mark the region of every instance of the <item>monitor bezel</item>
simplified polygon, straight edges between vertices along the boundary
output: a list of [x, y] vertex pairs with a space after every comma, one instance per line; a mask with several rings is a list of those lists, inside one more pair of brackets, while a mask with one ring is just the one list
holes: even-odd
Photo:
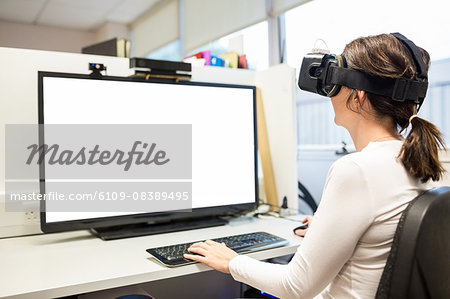
[[[38, 71], [38, 122], [40, 125], [44, 124], [44, 85], [43, 87], [44, 78], [49, 77], [94, 80], [100, 80], [132, 82], [146, 84], [166, 84], [196, 86], [235, 88], [249, 89], [253, 91], [253, 126], [254, 144], [255, 198], [254, 202], [221, 206], [199, 208], [195, 208], [190, 212], [165, 212], [147, 213], [95, 218], [53, 222], [46, 222], [45, 200], [40, 201], [40, 216], [41, 230], [46, 233], [91, 229], [142, 223], [155, 224], [163, 222], [206, 217], [213, 216], [224, 216], [235, 215], [255, 209], [258, 204], [259, 195], [258, 180], [258, 161], [257, 132], [256, 87], [251, 85], [244, 85], [189, 81], [178, 81], [153, 78], [147, 80], [143, 78], [110, 76], [94, 77], [84, 74], [42, 71]], [[45, 195], [45, 171], [44, 162], [39, 165], [40, 193]], [[39, 143], [41, 146], [44, 142], [43, 126], [39, 126]]]

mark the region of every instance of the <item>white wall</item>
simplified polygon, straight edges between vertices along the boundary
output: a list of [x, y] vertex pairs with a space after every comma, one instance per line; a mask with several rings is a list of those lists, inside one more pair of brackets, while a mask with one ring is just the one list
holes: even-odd
[[114, 38], [121, 38], [130, 39], [130, 31], [128, 25], [119, 23], [112, 22], [108, 22], [104, 24], [96, 31], [95, 35], [96, 41], [97, 42], [99, 42], [108, 40]]
[[0, 47], [22, 48], [27, 49], [46, 50], [77, 53], [81, 53], [81, 49], [86, 46], [107, 40], [113, 38], [130, 38], [130, 32], [128, 26], [125, 24], [110, 22], [103, 24], [100, 28], [95, 31], [89, 31], [66, 29], [48, 26], [34, 25], [3, 21], [0, 21]]
[[0, 21], [0, 47], [9, 47], [30, 49], [45, 50], [80, 53], [82, 47], [96, 43], [96, 33], [78, 30], [63, 29], [49, 26], [32, 25], [10, 22]]
[[270, 151], [275, 180], [278, 202], [281, 207], [284, 196], [287, 196], [289, 212], [293, 214], [298, 210], [297, 186], [296, 151], [297, 145], [296, 134], [295, 99], [294, 95], [295, 87], [295, 69], [285, 64], [281, 64], [269, 68], [269, 69], [255, 73], [255, 77], [254, 84], [261, 89], [261, 94], [268, 135]]
[[445, 150], [441, 150], [440, 153], [440, 160], [442, 161], [443, 165], [443, 166], [446, 170], [446, 172], [443, 177], [441, 181], [439, 183], [440, 186], [450, 186], [450, 150], [444, 151]]
[[[40, 233], [38, 206], [33, 206], [35, 212], [5, 212], [4, 200], [5, 192], [5, 160], [4, 156], [5, 150], [5, 124], [32, 124], [38, 122], [38, 111], [37, 102], [38, 98], [37, 89], [38, 80], [37, 71], [67, 72], [89, 74], [88, 62], [104, 63], [108, 68], [108, 74], [114, 76], [128, 76], [133, 72], [129, 68], [129, 60], [125, 58], [56, 52], [41, 51], [0, 47], [0, 140], [3, 140], [0, 144], [0, 237]], [[31, 191], [38, 191], [39, 187], [36, 182], [36, 189]]]

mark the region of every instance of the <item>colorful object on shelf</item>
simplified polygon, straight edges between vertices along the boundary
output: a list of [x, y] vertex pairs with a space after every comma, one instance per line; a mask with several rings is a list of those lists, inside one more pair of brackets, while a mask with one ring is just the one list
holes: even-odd
[[185, 62], [191, 63], [191, 64], [199, 66], [204, 65], [210, 65], [211, 57], [211, 52], [212, 51], [209, 50], [205, 51], [199, 52], [183, 59], [182, 61]]
[[195, 58], [199, 59], [203, 58], [203, 56], [202, 52], [198, 52], [198, 53], [192, 55], [189, 57], [197, 57]]
[[199, 52], [183, 59], [182, 61], [197, 66], [201, 66], [206, 65], [224, 67], [235, 68], [248, 69], [247, 58], [246, 60], [246, 55], [238, 55], [237, 52], [231, 52], [218, 56], [211, 55], [210, 49], [205, 51]]
[[244, 69], [248, 69], [247, 58], [246, 60], [246, 55], [244, 54], [245, 55], [240, 55], [238, 61], [238, 68]]
[[213, 66], [220, 66], [220, 67], [224, 66], [224, 60], [220, 58], [215, 56], [211, 56], [211, 60], [210, 65]]
[[211, 52], [212, 51], [209, 50], [201, 52], [202, 53], [202, 57], [205, 61], [205, 65], [210, 65], [211, 63]]
[[225, 59], [225, 67], [236, 68], [238, 68], [238, 54], [235, 52], [230, 52], [220, 56], [224, 61]]

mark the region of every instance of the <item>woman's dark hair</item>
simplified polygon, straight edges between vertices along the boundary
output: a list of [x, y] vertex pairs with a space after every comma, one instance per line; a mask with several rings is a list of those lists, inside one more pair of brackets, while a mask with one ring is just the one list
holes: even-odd
[[[410, 79], [415, 78], [416, 68], [412, 58], [406, 48], [393, 36], [388, 33], [379, 35], [359, 38], [346, 45], [343, 54], [346, 60], [348, 68], [359, 70], [372, 75], [385, 77], [396, 78], [404, 77]], [[439, 148], [445, 148], [441, 133], [435, 125], [419, 117], [412, 117], [411, 122], [411, 128], [404, 142], [399, 154], [399, 158], [410, 175], [425, 182], [431, 179], [435, 181], [440, 179], [445, 171], [439, 160]], [[409, 127], [411, 116], [417, 114], [417, 104], [410, 102], [401, 102], [395, 101], [388, 97], [381, 96], [366, 92], [369, 101], [374, 110], [376, 118], [381, 121], [387, 118], [392, 119], [392, 132], [398, 132], [398, 127], [401, 134]], [[430, 58], [428, 52], [419, 47], [426, 66], [429, 68]], [[346, 105], [349, 106], [351, 98], [349, 98]]]

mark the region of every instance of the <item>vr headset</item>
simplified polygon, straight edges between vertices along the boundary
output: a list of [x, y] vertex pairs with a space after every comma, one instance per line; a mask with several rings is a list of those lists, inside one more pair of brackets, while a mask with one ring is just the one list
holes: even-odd
[[360, 71], [347, 68], [345, 58], [341, 55], [318, 53], [309, 53], [304, 57], [300, 71], [298, 84], [300, 89], [328, 97], [332, 97], [338, 94], [342, 86], [365, 91], [378, 95], [389, 97], [393, 100], [401, 102], [410, 101], [419, 104], [419, 109], [425, 98], [428, 86], [428, 80], [426, 68], [421, 53], [415, 44], [400, 33], [390, 33], [404, 45], [413, 59], [416, 69], [416, 75], [414, 79], [380, 77], [371, 75]]

